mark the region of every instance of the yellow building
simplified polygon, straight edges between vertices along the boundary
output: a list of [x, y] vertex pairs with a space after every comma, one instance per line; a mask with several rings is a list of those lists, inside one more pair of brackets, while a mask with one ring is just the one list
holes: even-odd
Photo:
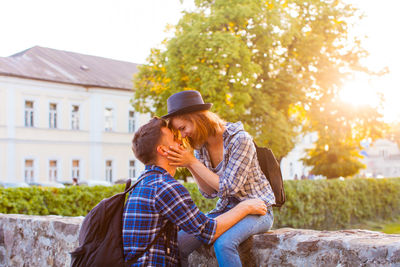
[[134, 132], [143, 122], [147, 121], [148, 116], [135, 112], [130, 103], [133, 93], [132, 77], [137, 70], [137, 64], [41, 47], [34, 47], [15, 55], [0, 59], [0, 181], [50, 182], [61, 181], [71, 181], [73, 177], [83, 180], [99, 180], [112, 182], [121, 179], [137, 177], [143, 165], [135, 159], [131, 149], [131, 140]]

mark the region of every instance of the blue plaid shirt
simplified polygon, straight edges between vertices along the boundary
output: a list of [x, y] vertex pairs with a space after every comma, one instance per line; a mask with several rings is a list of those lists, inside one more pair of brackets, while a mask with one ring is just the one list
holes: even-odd
[[266, 178], [259, 165], [256, 152], [256, 149], [251, 136], [245, 131], [241, 122], [233, 123], [228, 122], [225, 127], [226, 128], [223, 134], [223, 159], [219, 171], [216, 171], [213, 167], [206, 147], [202, 146], [199, 150], [195, 150], [195, 156], [209, 169], [215, 172], [219, 175], [219, 190], [210, 196], [204, 192], [200, 191], [204, 197], [209, 198], [219, 197], [216, 208], [209, 213], [223, 212], [232, 199], [236, 201], [242, 201], [251, 198], [258, 198], [263, 200], [268, 207], [275, 204], [275, 197], [267, 178]]
[[[156, 243], [135, 263], [130, 266], [177, 266], [179, 262], [179, 255], [177, 243], [177, 235], [178, 227], [188, 233], [194, 234], [198, 239], [207, 244], [211, 243], [215, 233], [216, 225], [216, 221], [205, 216], [194, 204], [187, 189], [173, 178], [167, 171], [160, 167], [152, 165], [147, 165], [144, 172], [141, 176], [146, 176], [129, 195], [123, 214], [123, 244], [125, 260], [129, 260], [134, 258], [135, 254], [145, 250], [148, 244], [152, 242], [165, 224], [169, 221], [173, 223], [174, 227], [172, 232], [168, 232], [170, 243], [166, 244], [167, 237], [163, 234]], [[169, 247], [169, 253], [166, 252]]]

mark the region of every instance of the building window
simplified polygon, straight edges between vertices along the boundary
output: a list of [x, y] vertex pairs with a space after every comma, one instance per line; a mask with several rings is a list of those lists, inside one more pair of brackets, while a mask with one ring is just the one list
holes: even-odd
[[135, 171], [135, 160], [130, 160], [129, 163], [129, 177], [127, 178], [134, 179], [136, 174]]
[[25, 160], [24, 176], [25, 180], [26, 183], [30, 183], [34, 182], [34, 160], [30, 159], [29, 160]]
[[106, 160], [106, 166], [105, 170], [106, 174], [105, 172], [106, 181], [112, 182], [113, 178], [113, 164], [112, 160]]
[[135, 130], [135, 117], [134, 119], [135, 114], [134, 111], [129, 111], [129, 123], [128, 121], [129, 125], [128, 127], [129, 129], [129, 133], [133, 133]]
[[80, 179], [80, 160], [72, 160], [72, 178], [75, 178]]
[[105, 117], [105, 130], [106, 132], [110, 132], [113, 131], [113, 109], [111, 108], [105, 108], [104, 119]]
[[57, 104], [53, 103], [50, 103], [49, 106], [49, 128], [57, 128]]
[[71, 120], [71, 129], [74, 130], [79, 130], [79, 106], [77, 105], [72, 105]]
[[34, 102], [32, 101], [25, 101], [25, 127], [33, 127], [34, 125]]
[[57, 165], [57, 160], [50, 160], [49, 163], [49, 181], [54, 182], [58, 180]]

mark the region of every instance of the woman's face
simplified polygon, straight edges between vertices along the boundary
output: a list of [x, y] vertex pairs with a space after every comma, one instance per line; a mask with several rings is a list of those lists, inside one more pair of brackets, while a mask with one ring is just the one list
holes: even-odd
[[188, 137], [193, 138], [194, 126], [192, 122], [179, 118], [173, 118], [171, 122], [172, 126], [175, 130], [179, 130], [181, 133], [182, 138], [184, 138]]

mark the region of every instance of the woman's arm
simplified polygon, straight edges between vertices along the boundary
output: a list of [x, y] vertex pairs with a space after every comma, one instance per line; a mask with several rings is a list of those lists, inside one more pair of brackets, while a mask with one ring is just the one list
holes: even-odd
[[196, 171], [189, 168], [188, 168], [192, 175], [194, 179], [200, 190], [210, 196], [216, 193], [216, 191], [204, 181], [203, 182], [202, 178], [195, 172]]
[[[202, 191], [210, 195], [215, 193], [218, 192], [219, 188], [219, 176], [210, 170], [206, 167], [201, 162], [196, 159], [196, 161], [191, 164], [187, 167], [192, 174], [193, 174], [196, 181], [198, 181], [199, 186]], [[200, 182], [204, 186], [207, 191], [203, 190], [200, 186]]]

